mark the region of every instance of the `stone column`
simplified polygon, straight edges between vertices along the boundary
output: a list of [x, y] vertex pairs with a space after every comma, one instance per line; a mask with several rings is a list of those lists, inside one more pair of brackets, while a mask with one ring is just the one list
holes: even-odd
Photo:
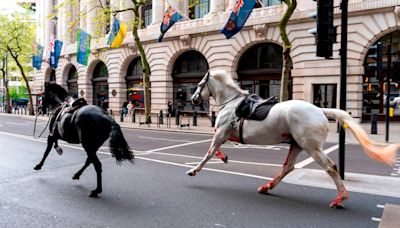
[[234, 7], [237, 1], [238, 0], [228, 0], [229, 2], [228, 3], [228, 7], [227, 5], [226, 10], [232, 10]]
[[163, 17], [165, 10], [165, 0], [152, 0], [152, 24], [159, 24], [163, 21]]
[[49, 52], [48, 45], [50, 41], [50, 36], [54, 35], [54, 25], [50, 19], [47, 17], [52, 14], [53, 0], [46, 0], [45, 3], [45, 13], [44, 17], [45, 25], [45, 33], [44, 48], [45, 46], [44, 54], [45, 56], [49, 56]]
[[79, 3], [80, 8], [80, 12], [79, 10], [78, 13], [81, 17], [80, 18], [80, 23], [79, 27], [83, 30], [87, 31], [87, 22], [86, 24], [87, 19], [86, 16], [82, 16], [82, 14], [86, 15], [87, 11], [87, 5], [86, 0], [81, 0]]
[[98, 1], [88, 1], [87, 4], [87, 32], [93, 37], [97, 37], [98, 35], [98, 27], [97, 28], [98, 23], [96, 23], [95, 18], [96, 15], [98, 10], [96, 10], [97, 8], [100, 4]]
[[[56, 15], [55, 13], [57, 20], [53, 19], [53, 22], [55, 25], [57, 32], [56, 38], [62, 40], [64, 40], [64, 25], [65, 19], [64, 15], [65, 15], [64, 11], [66, 10], [65, 7], [66, 6], [63, 6], [56, 10], [55, 11]], [[59, 4], [63, 4], [64, 2], [64, 0], [58, 0], [57, 5]]]
[[[121, 21], [125, 23], [127, 26], [127, 31], [131, 31], [133, 30], [134, 14], [132, 11], [127, 11], [125, 12], [119, 13], [119, 17]], [[132, 1], [121, 1], [120, 8], [121, 9], [133, 8], [133, 5]]]
[[214, 13], [223, 12], [225, 9], [225, 0], [211, 0], [210, 3], [210, 13]]
[[62, 22], [63, 26], [63, 32], [62, 30], [63, 36], [61, 36], [61, 38], [64, 42], [64, 44], [68, 44], [72, 42], [72, 38], [71, 33], [72, 35], [72, 30], [70, 30], [70, 24], [72, 20], [73, 14], [73, 9], [71, 3], [67, 2], [65, 2], [65, 5], [62, 10], [63, 12], [63, 20], [59, 20], [58, 23], [61, 24]]

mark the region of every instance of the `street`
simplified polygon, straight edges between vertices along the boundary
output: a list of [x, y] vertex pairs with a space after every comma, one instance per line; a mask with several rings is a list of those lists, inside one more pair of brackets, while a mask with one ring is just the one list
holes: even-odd
[[[60, 145], [65, 151], [61, 157], [53, 149], [41, 171], [34, 171], [33, 167], [40, 161], [46, 146], [46, 138], [35, 139], [32, 137], [33, 121], [19, 116], [0, 115], [0, 211], [0, 227], [128, 227], [377, 227], [382, 216], [384, 204], [399, 204], [399, 197], [389, 187], [381, 186], [382, 190], [377, 194], [373, 194], [370, 189], [360, 190], [353, 190], [349, 187], [350, 199], [344, 202], [345, 209], [339, 210], [329, 208], [329, 203], [337, 195], [333, 182], [306, 153], [302, 153], [297, 160], [296, 170], [267, 195], [257, 194], [257, 187], [272, 179], [284, 161], [289, 147], [285, 144], [270, 146], [235, 145], [228, 142], [221, 150], [229, 156], [229, 164], [224, 164], [216, 158], [211, 160], [196, 177], [188, 177], [185, 172], [199, 162], [209, 147], [211, 135], [205, 134], [183, 133], [123, 128], [124, 135], [136, 156], [134, 165], [124, 163], [119, 167], [109, 153], [107, 141], [97, 153], [103, 165], [103, 192], [99, 198], [91, 198], [87, 196], [96, 184], [95, 172], [92, 165], [86, 170], [79, 181], [74, 181], [71, 177], [85, 162], [86, 154], [79, 145], [68, 144], [60, 141]], [[367, 157], [358, 145], [348, 144], [346, 154], [346, 172], [361, 174], [382, 178], [400, 186], [400, 180], [393, 168], [376, 163]], [[314, 178], [314, 184], [300, 184], [292, 180], [301, 174], [321, 175], [329, 182], [318, 182], [321, 178]], [[327, 143], [323, 149], [337, 163], [337, 144]], [[39, 121], [36, 132], [40, 132], [47, 122]]]

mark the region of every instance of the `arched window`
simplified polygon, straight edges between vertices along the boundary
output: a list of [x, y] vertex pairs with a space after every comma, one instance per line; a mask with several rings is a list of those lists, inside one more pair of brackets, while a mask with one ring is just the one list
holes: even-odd
[[76, 66], [71, 66], [70, 71], [69, 69], [67, 81], [68, 92], [71, 97], [76, 98], [78, 97], [78, 82], [77, 84], [78, 78], [78, 73], [75, 67]]
[[251, 93], [255, 93], [264, 98], [267, 98], [273, 96], [279, 96], [280, 92], [280, 81], [282, 69], [282, 47], [272, 43], [261, 43], [249, 48], [241, 57], [239, 62], [237, 71], [241, 87]]
[[54, 69], [51, 69], [50, 76], [50, 80], [51, 82], [55, 82], [56, 80], [56, 73]]
[[108, 81], [107, 83], [108, 76], [108, 71], [106, 66], [103, 62], [99, 62], [96, 66], [93, 72], [92, 82], [93, 84], [93, 104], [95, 104], [103, 107], [104, 102], [108, 102]]
[[131, 61], [131, 63], [129, 64], [126, 76], [127, 94], [127, 100], [132, 103], [132, 107], [135, 108], [144, 108], [144, 102], [143, 77], [143, 71], [141, 59], [142, 58], [138, 57]]
[[173, 105], [175, 109], [178, 109], [183, 112], [192, 112], [193, 110], [202, 111], [208, 111], [209, 109], [208, 101], [206, 101], [200, 106], [193, 106], [190, 100], [190, 98], [196, 89], [198, 84], [206, 73], [208, 69], [208, 65], [207, 61], [204, 56], [200, 53], [196, 51], [189, 51], [182, 54], [176, 61], [174, 65], [172, 75], [174, 82]]

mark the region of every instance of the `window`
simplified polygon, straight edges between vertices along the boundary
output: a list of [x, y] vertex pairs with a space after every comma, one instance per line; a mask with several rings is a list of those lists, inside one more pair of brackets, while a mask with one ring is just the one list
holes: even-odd
[[209, 0], [190, 0], [189, 3], [189, 17], [190, 19], [194, 19], [201, 18], [209, 12]]
[[149, 3], [145, 5], [142, 10], [142, 14], [143, 26], [145, 27], [149, 27], [147, 26], [151, 25], [152, 21], [152, 5], [153, 4]]
[[176, 62], [174, 66], [174, 68], [173, 75], [178, 76], [181, 74], [193, 73], [197, 75], [202, 77], [206, 73], [208, 68], [208, 64], [206, 60], [201, 53], [200, 53], [196, 51], [188, 51], [180, 56]]
[[313, 100], [313, 104], [317, 106], [317, 107], [326, 108], [336, 108], [337, 92], [337, 85], [335, 84], [314, 84], [313, 87], [313, 96], [314, 96]]
[[78, 86], [77, 82], [78, 78], [78, 73], [75, 67], [73, 66], [72, 66], [68, 73], [68, 77], [67, 82], [68, 92], [69, 96], [74, 97], [72, 98], [77, 98], [78, 96]]
[[108, 71], [106, 65], [103, 63], [101, 62], [97, 64], [93, 72], [93, 79], [102, 78], [107, 78], [108, 76]]
[[142, 66], [140, 57], [138, 57], [131, 61], [131, 63], [129, 64], [126, 76], [127, 92], [127, 100], [132, 103], [134, 109], [135, 108], [144, 108], [144, 95], [143, 82], [142, 78], [143, 74]]

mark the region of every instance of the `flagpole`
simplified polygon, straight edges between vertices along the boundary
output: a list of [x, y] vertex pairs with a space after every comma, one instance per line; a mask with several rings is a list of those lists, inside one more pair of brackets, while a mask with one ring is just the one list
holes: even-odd
[[261, 7], [265, 7], [265, 6], [262, 2], [261, 0], [257, 0], [258, 3], [260, 3]]

